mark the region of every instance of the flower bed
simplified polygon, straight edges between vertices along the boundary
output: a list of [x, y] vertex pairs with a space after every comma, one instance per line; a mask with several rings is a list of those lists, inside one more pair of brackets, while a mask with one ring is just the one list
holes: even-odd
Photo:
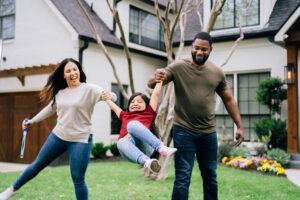
[[238, 156], [234, 158], [232, 157], [223, 157], [222, 162], [224, 164], [227, 166], [230, 166], [235, 168], [246, 169], [252, 169], [265, 173], [277, 175], [285, 175], [285, 171], [281, 164], [275, 161], [271, 160], [267, 158], [261, 157], [250, 157], [246, 158], [246, 159], [239, 156]]

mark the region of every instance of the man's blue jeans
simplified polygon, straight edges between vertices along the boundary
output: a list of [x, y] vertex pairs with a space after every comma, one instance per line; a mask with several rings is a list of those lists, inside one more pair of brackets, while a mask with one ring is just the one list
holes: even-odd
[[174, 125], [172, 131], [174, 143], [174, 147], [178, 149], [175, 155], [175, 178], [172, 197], [172, 200], [187, 200], [188, 198], [190, 182], [191, 177], [195, 158], [195, 153], [197, 158], [203, 181], [204, 200], [218, 200], [217, 177], [216, 171], [217, 167], [217, 150], [218, 148], [216, 132], [209, 134], [200, 134], [189, 131], [186, 129], [179, 126]]
[[48, 165], [56, 158], [66, 151], [70, 152], [69, 153], [71, 174], [75, 189], [76, 197], [77, 199], [84, 200], [88, 199], [88, 190], [85, 181], [85, 173], [88, 165], [92, 143], [92, 133], [89, 137], [88, 143], [69, 142], [60, 139], [52, 132], [48, 137], [46, 141], [40, 151], [35, 161], [30, 165], [26, 169], [21, 175], [18, 179], [13, 185], [13, 189], [17, 190], [33, 178], [43, 169]]
[[120, 139], [117, 143], [118, 149], [121, 155], [126, 159], [131, 162], [137, 163], [141, 165], [142, 166], [144, 166], [145, 160], [149, 159], [150, 155], [152, 154], [154, 150], [158, 150], [159, 145], [162, 143], [156, 136], [154, 136], [152, 132], [141, 123], [138, 121], [134, 120], [134, 121], [129, 122], [127, 126], [127, 130], [128, 132], [131, 136], [130, 138], [124, 137]]

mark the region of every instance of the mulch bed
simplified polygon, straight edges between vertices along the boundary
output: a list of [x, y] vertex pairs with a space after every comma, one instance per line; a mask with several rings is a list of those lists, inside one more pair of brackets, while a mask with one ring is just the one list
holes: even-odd
[[105, 162], [113, 162], [122, 161], [126, 161], [123, 157], [119, 156], [109, 156], [111, 157], [101, 158], [92, 158], [90, 159], [90, 163]]

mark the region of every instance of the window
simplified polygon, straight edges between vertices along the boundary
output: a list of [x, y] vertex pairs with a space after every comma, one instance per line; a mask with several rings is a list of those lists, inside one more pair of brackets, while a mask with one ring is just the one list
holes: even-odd
[[131, 6], [130, 9], [129, 33], [129, 41], [138, 44], [146, 46], [152, 48], [164, 51], [165, 49], [164, 43], [163, 32], [159, 21], [155, 15], [149, 13], [139, 9]]
[[[223, 8], [223, 12], [218, 16], [214, 26], [214, 30], [230, 28], [234, 28], [238, 27], [238, 19], [243, 11], [248, 5], [251, 0], [227, 0]], [[259, 8], [260, 0], [253, 0], [252, 4], [251, 5], [245, 14], [242, 19], [241, 26], [244, 27], [256, 25], [259, 25]], [[213, 3], [216, 0], [212, 0]]]
[[[125, 98], [123, 97], [119, 88], [118, 85], [113, 83], [111, 89], [112, 87], [111, 91], [115, 93], [117, 97], [117, 99], [115, 103], [123, 110], [126, 110], [127, 106], [127, 102]], [[111, 111], [111, 134], [114, 135], [119, 134], [120, 132], [121, 126], [121, 122], [118, 118], [114, 112], [115, 111]], [[127, 93], [127, 91], [128, 85], [123, 85], [124, 88]]]
[[257, 140], [256, 134], [254, 130], [254, 126], [253, 122], [262, 119], [260, 118], [270, 117], [270, 111], [268, 107], [260, 104], [255, 98], [256, 96], [256, 92], [258, 89], [259, 83], [263, 80], [267, 79], [271, 75], [268, 73], [256, 73], [252, 74], [238, 74], [238, 105], [244, 127], [245, 140], [250, 140], [254, 139]]
[[[215, 95], [215, 111], [216, 123], [216, 127], [217, 133], [221, 134], [222, 135], [221, 137], [225, 139], [229, 139], [231, 140], [234, 136], [234, 123], [227, 111], [220, 97], [216, 94]], [[234, 94], [233, 81], [233, 75], [226, 75], [226, 78], [227, 82], [232, 94]]]
[[0, 38], [3, 39], [9, 39], [14, 38], [15, 30], [15, 0], [0, 0]]
[[[258, 139], [254, 130], [254, 126], [253, 122], [260, 120], [262, 118], [270, 118], [271, 114], [269, 108], [266, 106], [262, 105], [255, 99], [258, 88], [260, 82], [270, 77], [270, 72], [264, 73], [238, 74], [236, 74], [237, 79], [237, 88], [234, 88], [234, 75], [226, 75], [227, 81], [232, 94], [234, 94], [234, 91], [237, 91], [237, 102], [241, 116], [244, 127], [245, 141], [256, 140]], [[215, 106], [216, 126], [217, 132], [225, 139], [234, 139], [234, 123], [232, 119], [226, 110], [224, 106], [220, 97], [217, 94], [215, 97]]]

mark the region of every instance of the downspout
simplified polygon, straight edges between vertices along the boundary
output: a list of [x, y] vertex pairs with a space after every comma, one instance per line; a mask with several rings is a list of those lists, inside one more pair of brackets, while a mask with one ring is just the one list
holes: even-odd
[[83, 46], [79, 48], [79, 62], [82, 66], [83, 58], [83, 51], [88, 48], [89, 44], [90, 43], [86, 40], [84, 40], [84, 42]]

